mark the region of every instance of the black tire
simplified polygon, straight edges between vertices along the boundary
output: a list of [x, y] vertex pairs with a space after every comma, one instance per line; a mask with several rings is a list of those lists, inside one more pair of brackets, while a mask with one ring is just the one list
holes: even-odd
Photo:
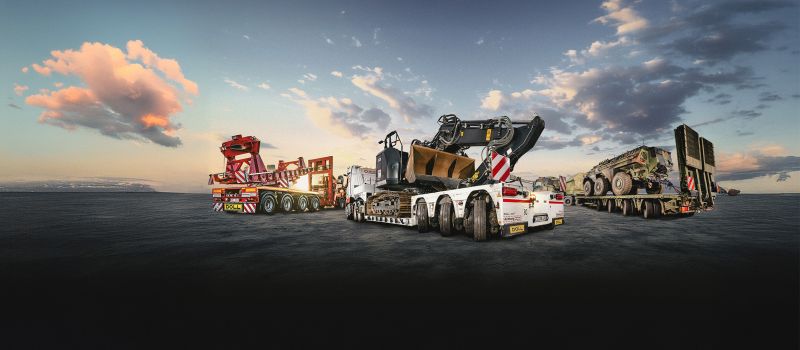
[[653, 205], [653, 211], [654, 209], [653, 216], [654, 218], [658, 218], [662, 216], [662, 204], [660, 200], [654, 200], [652, 201]]
[[345, 203], [345, 199], [343, 198], [338, 198], [337, 201], [337, 208], [342, 209], [344, 209], [346, 204]]
[[473, 239], [476, 241], [487, 241], [488, 222], [487, 217], [486, 203], [482, 196], [478, 196], [473, 200], [472, 211], [472, 215], [473, 222], [472, 226], [473, 230]]
[[606, 206], [608, 213], [613, 213], [616, 209], [616, 205], [615, 200], [611, 199], [610, 198], [607, 202], [607, 206]]
[[267, 215], [272, 215], [276, 212], [278, 205], [277, 200], [273, 194], [269, 193], [265, 193], [261, 195], [260, 204], [260, 208], [263, 213]]
[[656, 182], [647, 182], [646, 191], [647, 194], [661, 194], [663, 191], [663, 187], [660, 183]]
[[583, 189], [586, 196], [590, 196], [594, 195], [594, 186], [593, 182], [589, 179], [585, 179], [583, 185]]
[[618, 172], [613, 176], [612, 183], [612, 192], [616, 195], [626, 195], [630, 193], [633, 186], [633, 181], [630, 175], [626, 173], [622, 172]]
[[286, 194], [281, 198], [280, 205], [281, 210], [285, 213], [289, 213], [293, 210], [294, 202], [291, 196], [291, 195]]
[[605, 210], [605, 206], [603, 205], [603, 201], [601, 199], [597, 199], [596, 202], [596, 210], [599, 211], [603, 211]]
[[654, 214], [654, 203], [649, 200], [644, 201], [643, 216], [646, 219], [651, 219], [655, 217]]
[[424, 200], [418, 200], [416, 208], [416, 217], [418, 232], [425, 233], [429, 231], [429, 218], [428, 213], [427, 206]]
[[354, 220], [354, 203], [352, 202], [347, 204], [346, 203], [345, 209], [346, 219], [349, 220]]
[[313, 212], [319, 211], [321, 207], [321, 205], [320, 200], [318, 196], [312, 196], [310, 199], [310, 203], [309, 210]]
[[302, 196], [297, 197], [297, 201], [296, 205], [298, 212], [304, 212], [308, 209], [309, 205], [309, 198], [304, 195], [300, 195]]
[[628, 199], [626, 199], [622, 201], [622, 214], [625, 216], [631, 216], [633, 213], [633, 205], [632, 200]]
[[440, 205], [439, 218], [439, 224], [440, 232], [441, 236], [451, 236], [454, 232], [454, 214], [451, 201], [448, 197], [442, 201]]
[[600, 196], [604, 196], [608, 192], [610, 185], [607, 179], [603, 178], [598, 178], [594, 183], [594, 195]]
[[362, 201], [358, 201], [356, 206], [357, 222], [358, 222], [362, 223], [366, 221], [365, 214], [365, 205]]
[[570, 196], [566, 196], [565, 198], [564, 196], [564, 204], [567, 206], [574, 205], [572, 198]]

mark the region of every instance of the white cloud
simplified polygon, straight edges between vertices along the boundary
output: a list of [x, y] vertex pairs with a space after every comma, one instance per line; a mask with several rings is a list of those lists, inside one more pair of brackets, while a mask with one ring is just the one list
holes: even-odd
[[271, 87], [268, 83], [264, 82], [261, 83], [256, 86], [264, 90], [268, 90], [272, 88]]
[[373, 33], [373, 42], [375, 45], [379, 45], [381, 43], [378, 38], [379, 33], [381, 30], [381, 28], [374, 28]]
[[354, 137], [363, 138], [371, 137], [374, 131], [384, 132], [391, 120], [390, 116], [379, 108], [372, 108], [366, 109], [361, 107], [348, 98], [325, 97], [313, 99], [303, 90], [296, 88], [290, 88], [291, 94], [285, 94], [281, 95], [304, 107], [307, 115], [312, 122], [322, 129], [332, 132], [337, 135], [350, 138]]
[[498, 90], [490, 90], [487, 94], [481, 101], [481, 108], [489, 110], [496, 111], [500, 108], [503, 99], [503, 95], [502, 91]]
[[13, 89], [16, 95], [18, 96], [22, 96], [26, 90], [27, 91], [29, 88], [30, 87], [23, 85], [19, 85], [15, 83]]
[[360, 40], [354, 36], [351, 37], [352, 43], [352, 45], [358, 48], [362, 47], [362, 44]]
[[26, 65], [25, 67], [22, 67], [21, 70], [22, 73], [26, 73], [30, 70], [29, 69]]
[[350, 81], [361, 90], [386, 102], [391, 108], [396, 110], [402, 115], [406, 122], [411, 122], [416, 119], [427, 117], [433, 115], [433, 108], [426, 104], [418, 103], [411, 97], [406, 95], [383, 82], [384, 76], [382, 67], [377, 67], [371, 68], [359, 66], [354, 66], [353, 69], [362, 70], [368, 72], [366, 75], [354, 75]]
[[245, 34], [244, 36], [243, 34], [243, 38], [247, 40], [250, 40], [250, 37], [249, 36]]
[[331, 39], [325, 35], [323, 35], [323, 37], [326, 43], [330, 45], [335, 45], [335, 42]]
[[604, 2], [603, 2], [601, 6], [608, 14], [597, 18], [594, 21], [604, 24], [608, 24], [615, 25], [617, 30], [616, 35], [622, 35], [638, 31], [647, 28], [649, 24], [647, 20], [639, 15], [639, 13], [631, 7], [625, 7], [622, 0], [609, 0]]
[[224, 81], [225, 82], [232, 87], [242, 91], [249, 91], [249, 89], [248, 87], [237, 82], [231, 79], [227, 78], [225, 78]]
[[485, 41], [483, 37], [479, 38], [475, 43], [477, 45], [483, 45]]
[[339, 71], [332, 71], [331, 74], [332, 75], [339, 78], [343, 77], [343, 73]]
[[303, 75], [304, 80], [309, 81], [316, 81], [318, 77], [314, 74], [311, 73], [307, 73]]

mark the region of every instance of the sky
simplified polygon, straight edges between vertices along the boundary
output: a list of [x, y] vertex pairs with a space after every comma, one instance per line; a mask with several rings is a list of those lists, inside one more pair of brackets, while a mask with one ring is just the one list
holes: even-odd
[[395, 129], [405, 142], [434, 136], [439, 115], [454, 113], [463, 119], [486, 119], [505, 115], [521, 120], [541, 115], [547, 126], [535, 148], [517, 162], [515, 174], [525, 177], [571, 175], [641, 144], [674, 148], [673, 128], [685, 122], [715, 144], [718, 184], [748, 193], [800, 192], [800, 1], [602, 1], [520, 2], [426, 1], [381, 2], [375, 1], [83, 2], [0, 1], [0, 28], [5, 34], [0, 52], [0, 86], [6, 99], [1, 107], [0, 181], [63, 180], [89, 178], [116, 178], [146, 182], [161, 191], [208, 192], [207, 174], [224, 171], [218, 144], [237, 133], [261, 138], [265, 163], [333, 155], [337, 174], [353, 164], [372, 166], [384, 135]]

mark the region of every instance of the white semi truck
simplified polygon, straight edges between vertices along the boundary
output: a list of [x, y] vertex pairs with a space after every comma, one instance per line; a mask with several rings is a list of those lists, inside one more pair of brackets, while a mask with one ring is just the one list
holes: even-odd
[[[564, 195], [548, 191], [526, 191], [520, 181], [510, 174], [516, 161], [534, 146], [544, 128], [544, 121], [538, 116], [527, 122], [513, 122], [507, 117], [474, 121], [462, 121], [454, 115], [446, 115], [439, 118], [440, 128], [432, 141], [413, 140], [410, 151], [406, 153], [396, 132], [389, 133], [382, 142], [385, 149], [376, 156], [376, 169], [352, 166], [348, 173], [350, 180], [347, 189], [347, 218], [360, 222], [374, 222], [416, 227], [420, 233], [435, 229], [443, 236], [463, 233], [480, 242], [493, 237], [506, 237], [521, 234], [535, 227], [553, 227], [564, 223]], [[483, 145], [486, 157], [476, 170], [474, 159], [467, 157], [464, 152], [468, 147]]]

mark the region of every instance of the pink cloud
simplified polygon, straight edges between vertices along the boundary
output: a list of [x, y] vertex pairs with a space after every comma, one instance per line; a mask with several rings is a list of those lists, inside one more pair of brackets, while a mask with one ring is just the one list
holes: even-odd
[[29, 89], [29, 87], [24, 85], [19, 85], [15, 83], [13, 89], [16, 95], [21, 96]]
[[[53, 73], [77, 76], [86, 87], [69, 86], [53, 92], [43, 91], [26, 99], [27, 104], [45, 109], [38, 121], [72, 130], [81, 127], [97, 129], [104, 135], [116, 138], [147, 140], [163, 146], [175, 147], [181, 144], [180, 139], [173, 134], [180, 126], [171, 119], [182, 110], [181, 96], [198, 93], [198, 89], [195, 83], [185, 78], [177, 61], [161, 58], [138, 41], [129, 41], [127, 55], [120, 49], [106, 44], [85, 42], [79, 50], [51, 51], [52, 58], [31, 66], [38, 73], [47, 77]], [[174, 85], [170, 81], [177, 83], [183, 89], [183, 93]]]

